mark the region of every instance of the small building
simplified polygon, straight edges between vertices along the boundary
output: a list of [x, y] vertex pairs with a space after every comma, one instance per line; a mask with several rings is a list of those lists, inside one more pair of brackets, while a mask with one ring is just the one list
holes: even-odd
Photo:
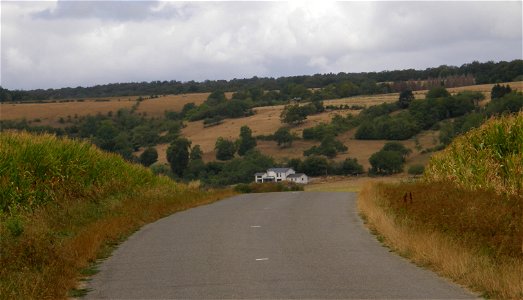
[[287, 180], [293, 182], [303, 184], [307, 184], [308, 182], [308, 177], [306, 174], [302, 173], [294, 173], [296, 174], [292, 174], [287, 177]]
[[255, 182], [259, 183], [268, 182], [273, 182], [290, 181], [298, 183], [304, 183], [304, 184], [308, 183], [308, 176], [302, 173], [297, 174], [292, 168], [270, 168], [264, 173], [255, 173]]

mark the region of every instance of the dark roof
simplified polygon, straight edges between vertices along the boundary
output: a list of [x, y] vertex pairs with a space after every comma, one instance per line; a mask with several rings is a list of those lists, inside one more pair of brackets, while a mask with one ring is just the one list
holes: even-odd
[[255, 173], [255, 176], [262, 176], [266, 174], [267, 173], [263, 173], [259, 172], [260, 173]]
[[292, 174], [286, 177], [289, 178], [297, 178], [302, 176], [306, 176], [306, 174], [302, 173], [295, 173], [297, 174]]
[[272, 171], [280, 173], [284, 173], [290, 170], [291, 170], [295, 171], [291, 168], [269, 168], [268, 171]]

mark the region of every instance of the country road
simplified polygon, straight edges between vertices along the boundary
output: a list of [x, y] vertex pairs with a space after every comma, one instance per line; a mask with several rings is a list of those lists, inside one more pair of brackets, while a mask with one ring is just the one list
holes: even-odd
[[365, 228], [356, 211], [356, 193], [289, 192], [287, 193], [251, 194], [242, 195], [175, 214], [145, 226], [126, 241], [100, 267], [100, 273], [94, 276], [88, 286], [91, 291], [86, 295], [87, 299], [174, 298], [316, 298], [428, 298], [437, 299], [476, 298], [471, 294], [426, 270], [419, 268], [390, 252], [378, 242]]

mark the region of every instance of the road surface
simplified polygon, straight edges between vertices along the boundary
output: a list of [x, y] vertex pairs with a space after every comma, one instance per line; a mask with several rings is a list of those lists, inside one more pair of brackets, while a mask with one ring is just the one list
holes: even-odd
[[288, 193], [246, 194], [175, 214], [145, 226], [126, 241], [100, 267], [100, 273], [94, 276], [88, 286], [90, 290], [86, 298], [93, 299], [116, 298], [122, 299], [139, 298], [234, 298], [417, 298], [476, 298], [463, 289], [440, 278], [431, 272], [417, 267], [382, 247], [365, 228], [356, 212], [356, 195], [351, 193], [324, 193], [286, 192]]

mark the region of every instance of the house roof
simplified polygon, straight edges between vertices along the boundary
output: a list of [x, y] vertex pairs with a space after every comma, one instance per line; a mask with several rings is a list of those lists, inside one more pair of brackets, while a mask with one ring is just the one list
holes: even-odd
[[270, 168], [266, 171], [271, 171], [280, 173], [284, 173], [290, 170], [291, 170], [295, 171], [291, 168]]
[[267, 173], [257, 172], [259, 173], [255, 173], [255, 176], [262, 176], [266, 174]]
[[298, 178], [302, 176], [306, 176], [306, 174], [302, 173], [295, 173], [297, 174], [292, 174], [286, 177], [289, 178]]

